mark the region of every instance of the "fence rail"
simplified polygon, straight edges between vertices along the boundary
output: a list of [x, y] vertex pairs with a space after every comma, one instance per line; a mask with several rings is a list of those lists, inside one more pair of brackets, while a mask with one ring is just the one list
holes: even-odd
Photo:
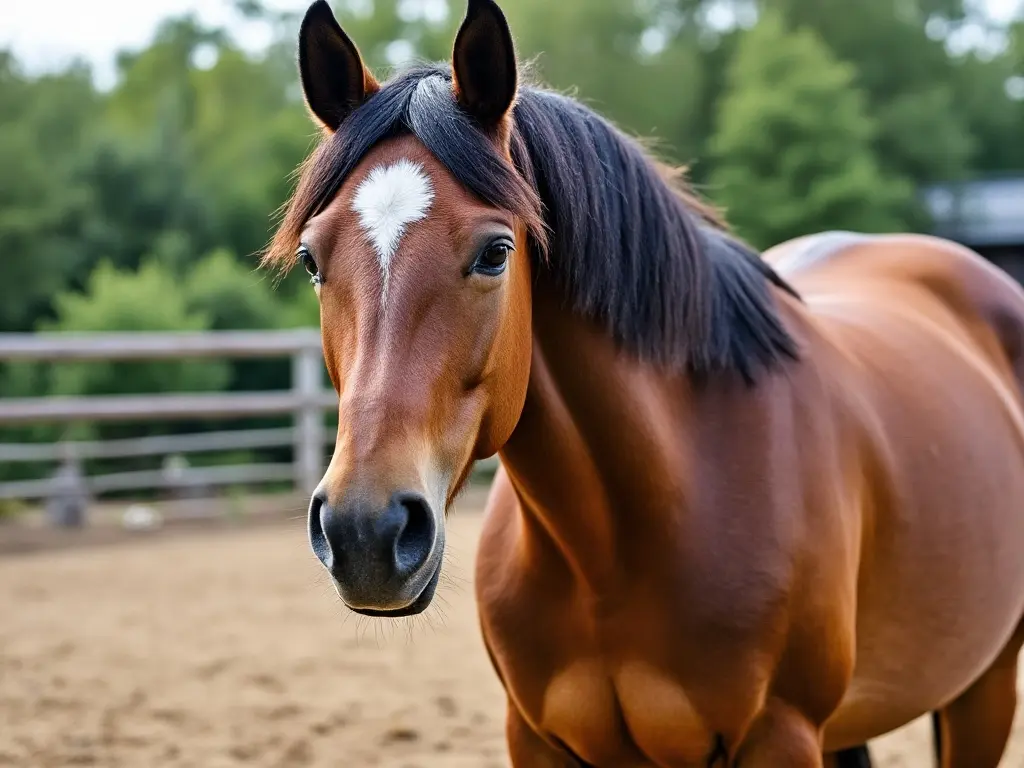
[[0, 444], [0, 463], [60, 461], [70, 454], [79, 459], [131, 458], [191, 453], [213, 452], [283, 447], [293, 445], [297, 434], [293, 427], [259, 430], [236, 430], [195, 434], [158, 436], [101, 441], [70, 441], [62, 443], [26, 443]]
[[318, 331], [311, 329], [278, 331], [173, 332], [141, 332], [90, 334], [64, 333], [55, 334], [17, 333], [0, 334], [0, 360], [64, 362], [94, 360], [151, 360], [213, 357], [258, 358], [289, 357], [305, 352], [321, 354], [321, 339]]
[[[294, 477], [294, 469], [291, 463], [261, 463], [245, 465], [232, 465], [183, 469], [178, 471], [163, 469], [113, 473], [81, 478], [81, 488], [91, 495], [98, 495], [118, 491], [173, 489], [180, 491], [192, 489], [291, 481]], [[19, 481], [0, 484], [0, 499], [42, 499], [50, 497], [63, 486], [60, 479]]]
[[[116, 396], [22, 398], [0, 400], [0, 425], [87, 422], [140, 422], [292, 415], [294, 426], [275, 429], [247, 429], [102, 441], [0, 444], [0, 463], [44, 462], [58, 465], [52, 476], [39, 479], [0, 483], [0, 499], [45, 499], [60, 506], [83, 504], [82, 498], [119, 491], [173, 489], [182, 490], [222, 486], [291, 482], [298, 492], [310, 493], [322, 477], [325, 449], [335, 438], [324, 429], [324, 411], [337, 408], [337, 395], [324, 385], [321, 338], [318, 330], [304, 329], [288, 331], [246, 332], [71, 334], [0, 334], [0, 361], [64, 362], [186, 359], [191, 358], [292, 358], [292, 386], [289, 390], [246, 393], [177, 393]], [[81, 462], [98, 459], [180, 456], [190, 454], [290, 447], [293, 451], [293, 462], [197, 467], [171, 463], [163, 468], [85, 476]], [[479, 466], [486, 472], [497, 467], [496, 459]]]
[[332, 392], [322, 392], [309, 397], [293, 392], [276, 392], [220, 394], [183, 394], [37, 398], [0, 400], [0, 424], [48, 423], [78, 421], [145, 421], [231, 418], [290, 414], [308, 408], [320, 411], [336, 406], [337, 399]]
[[[0, 483], [0, 498], [63, 499], [121, 491], [245, 484], [292, 482], [297, 490], [308, 494], [319, 481], [323, 470], [324, 446], [330, 441], [323, 424], [324, 410], [337, 408], [337, 395], [324, 385], [322, 350], [319, 332], [311, 329], [263, 332], [67, 334], [0, 334], [0, 361], [66, 362], [188, 359], [193, 358], [291, 358], [293, 376], [290, 390], [246, 393], [178, 393], [114, 396], [0, 399], [0, 425], [87, 422], [140, 422], [292, 415], [293, 427], [276, 430], [242, 430], [113, 441], [49, 444], [0, 444], [0, 462], [58, 462], [54, 476], [37, 480]], [[80, 467], [84, 460], [270, 448], [292, 446], [294, 462], [192, 468], [186, 467], [85, 476]]]

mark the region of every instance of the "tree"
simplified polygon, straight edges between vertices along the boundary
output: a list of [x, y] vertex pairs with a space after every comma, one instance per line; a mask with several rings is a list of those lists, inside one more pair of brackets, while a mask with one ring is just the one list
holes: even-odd
[[975, 148], [969, 174], [976, 175], [1024, 171], [1024, 93], [1024, 78], [1015, 86], [1012, 48], [995, 56], [986, 56], [970, 53], [961, 58], [955, 71], [956, 111], [965, 116]]
[[86, 258], [78, 233], [89, 215], [91, 190], [74, 178], [73, 171], [96, 120], [100, 105], [90, 83], [88, 70], [76, 66], [63, 73], [33, 79], [23, 74], [10, 54], [0, 51], [0, 174], [0, 330], [29, 330], [39, 315], [47, 310], [51, 296], [66, 286], [73, 275], [82, 272]]
[[711, 179], [713, 194], [741, 235], [763, 248], [795, 236], [826, 229], [882, 231], [902, 228], [911, 191], [907, 182], [883, 175], [871, 150], [875, 127], [865, 113], [863, 95], [853, 87], [854, 68], [835, 60], [817, 36], [808, 29], [789, 31], [779, 16], [769, 14], [742, 36], [727, 75], [728, 89], [718, 110], [716, 131], [709, 144], [714, 163]]
[[[137, 272], [118, 270], [108, 263], [101, 263], [91, 275], [85, 293], [67, 292], [56, 296], [57, 319], [43, 326], [44, 331], [129, 331], [206, 330], [210, 324], [209, 316], [189, 307], [179, 282], [173, 272], [151, 260], [143, 262]], [[228, 379], [228, 368], [223, 361], [175, 361], [161, 362], [75, 363], [55, 368], [52, 378], [52, 393], [68, 395], [97, 394], [133, 394], [149, 392], [179, 392], [217, 390], [224, 388]]]
[[866, 113], [875, 121], [874, 146], [878, 162], [885, 172], [922, 182], [959, 178], [969, 171], [977, 145], [971, 131], [971, 113], [963, 106], [957, 86], [957, 58], [951, 55], [945, 41], [962, 25], [979, 21], [960, 0], [759, 0], [755, 3], [762, 14], [780, 16], [790, 28], [812, 30], [836, 58], [853, 66], [854, 84], [863, 94]]
[[[251, 53], [232, 40], [233, 29], [208, 28], [189, 16], [167, 19], [149, 45], [119, 57], [118, 81], [108, 93], [94, 88], [89, 70], [78, 64], [51, 75], [29, 76], [7, 51], [0, 57], [0, 331], [28, 331], [56, 317], [55, 295], [83, 290], [94, 267], [105, 259], [119, 270], [134, 271], [147, 256], [185, 280], [203, 256], [221, 248], [247, 266], [269, 237], [275, 211], [288, 195], [292, 171], [308, 151], [316, 133], [303, 108], [295, 64], [296, 14], [271, 11], [262, 0], [233, 0], [242, 13], [266, 21], [275, 38], [264, 52]], [[872, 174], [919, 184], [983, 173], [1024, 169], [1024, 22], [994, 31], [1010, 40], [1006, 49], [952, 54], [958, 28], [986, 21], [974, 0], [517, 0], [503, 3], [515, 33], [519, 57], [532, 62], [533, 78], [571, 92], [628, 131], [655, 139], [658, 153], [694, 165], [693, 179], [706, 184], [721, 134], [722, 98], [732, 93], [737, 49], [748, 45], [746, 28], [781, 18], [789, 29], [809, 29], [849, 76], [824, 90], [857, 90], [854, 127], [794, 103], [784, 109], [813, 136], [853, 134], [873, 159], [860, 174], [869, 186]], [[445, 61], [466, 0], [333, 0], [339, 19], [380, 77], [410, 57]], [[279, 294], [288, 323], [315, 322], [315, 301], [291, 279]], [[770, 201], [806, 219], [802, 188], [790, 185]], [[736, 129], [730, 153], [756, 154], [761, 135]], [[905, 185], [877, 189], [874, 200], [906, 199]], [[899, 208], [901, 224], [919, 230], [930, 225]], [[817, 180], [828, 178], [835, 164], [812, 171]], [[734, 205], [734, 215], [750, 214], [749, 205]], [[864, 214], [851, 207], [848, 214], [860, 222]], [[815, 213], [814, 221], [844, 219]], [[792, 146], [788, 162], [797, 162], [798, 147]], [[848, 172], [834, 184], [851, 184]]]
[[165, 21], [150, 48], [120, 58], [121, 81], [108, 98], [107, 115], [110, 129], [122, 146], [155, 149], [171, 167], [174, 186], [169, 191], [167, 227], [189, 233], [192, 260], [220, 246], [237, 254], [250, 255], [262, 248], [269, 239], [273, 212], [287, 196], [290, 173], [309, 148], [315, 132], [306, 115], [296, 84], [293, 44], [287, 51], [276, 44], [257, 57], [243, 53], [231, 40], [226, 31], [204, 28], [190, 17]]
[[509, 21], [515, 33], [519, 56], [532, 63], [529, 75], [558, 90], [569, 92], [630, 133], [655, 139], [658, 152], [687, 163], [699, 159], [703, 144], [701, 102], [705, 95], [705, 69], [698, 28], [683, 22], [656, 2], [625, 2], [621, 0], [589, 0], [585, 2], [552, 2], [548, 0], [520, 0], [505, 5]]
[[[269, 273], [256, 271], [255, 263], [247, 268], [228, 251], [221, 249], [213, 252], [192, 266], [185, 279], [184, 291], [187, 305], [191, 311], [209, 319], [209, 328], [214, 331], [276, 328], [284, 325], [287, 311], [285, 305], [287, 293], [273, 291], [272, 277]], [[256, 360], [241, 359], [229, 362], [231, 371], [229, 388], [234, 391], [283, 389], [289, 387], [291, 378], [290, 361], [286, 359]], [[305, 326], [316, 325], [318, 319], [314, 316]]]

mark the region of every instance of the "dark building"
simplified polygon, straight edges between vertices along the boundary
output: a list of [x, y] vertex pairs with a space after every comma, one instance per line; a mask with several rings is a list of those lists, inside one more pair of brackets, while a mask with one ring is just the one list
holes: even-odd
[[931, 186], [923, 190], [924, 201], [935, 222], [934, 234], [959, 242], [980, 253], [1024, 283], [1024, 177], [1011, 178], [981, 179], [966, 182]]

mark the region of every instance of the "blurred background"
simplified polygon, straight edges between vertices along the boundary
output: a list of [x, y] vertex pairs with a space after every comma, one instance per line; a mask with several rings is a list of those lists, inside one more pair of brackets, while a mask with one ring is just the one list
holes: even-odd
[[[297, 167], [316, 141], [297, 83], [294, 40], [306, 0], [0, 0], [0, 766], [126, 765], [505, 766], [502, 695], [478, 642], [470, 579], [480, 510], [493, 463], [481, 467], [454, 520], [449, 580], [436, 610], [418, 622], [385, 626], [346, 619], [304, 541], [304, 500], [332, 451], [335, 398], [322, 372], [315, 295], [299, 274], [278, 282], [256, 266]], [[827, 229], [931, 231], [964, 242], [1024, 280], [1024, 8], [1019, 0], [506, 0], [503, 5], [533, 79], [575, 95], [689, 170], [700, 191], [722, 207], [738, 233], [762, 249], [790, 237]], [[462, 0], [342, 0], [331, 5], [379, 77], [415, 59], [446, 59], [464, 8]], [[917, 725], [876, 748], [885, 766], [930, 765], [927, 732]], [[1019, 736], [1009, 764], [1024, 765]]]

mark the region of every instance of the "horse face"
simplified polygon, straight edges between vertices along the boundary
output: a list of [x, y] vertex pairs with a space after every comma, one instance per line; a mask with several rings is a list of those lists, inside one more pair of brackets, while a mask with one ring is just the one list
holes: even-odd
[[[397, 616], [415, 614], [428, 607], [438, 582], [443, 554], [445, 511], [476, 460], [493, 454], [510, 436], [525, 400], [531, 352], [530, 270], [525, 229], [511, 214], [486, 204], [463, 188], [414, 136], [406, 135], [376, 143], [355, 167], [329, 205], [305, 223], [299, 253], [319, 295], [325, 360], [340, 401], [338, 437], [331, 464], [312, 500], [309, 519], [311, 543], [349, 608], [370, 615]], [[316, 4], [307, 15], [300, 41], [300, 65], [309, 108], [329, 132], [338, 128], [348, 108], [379, 88], [328, 11]], [[480, 57], [471, 56], [456, 43], [454, 86], [458, 98], [484, 124], [498, 145], [508, 133], [502, 127], [515, 92], [515, 78], [489, 90], [478, 71], [460, 78], [460, 68], [480, 66]], [[499, 43], [475, 26], [494, 26], [493, 4], [474, 2], [459, 39], [489, 48], [485, 60]], [[333, 69], [321, 74], [314, 62], [324, 62]]]
[[310, 220], [303, 236], [303, 257], [316, 273], [326, 363], [340, 400], [339, 429], [334, 455], [312, 504], [310, 525], [314, 548], [334, 577], [347, 605], [361, 611], [406, 611], [427, 605], [440, 569], [444, 538], [444, 512], [475, 459], [493, 454], [508, 438], [522, 408], [530, 360], [530, 269], [524, 234], [509, 214], [484, 205], [464, 191], [415, 139], [407, 136], [374, 147], [324, 212]]

